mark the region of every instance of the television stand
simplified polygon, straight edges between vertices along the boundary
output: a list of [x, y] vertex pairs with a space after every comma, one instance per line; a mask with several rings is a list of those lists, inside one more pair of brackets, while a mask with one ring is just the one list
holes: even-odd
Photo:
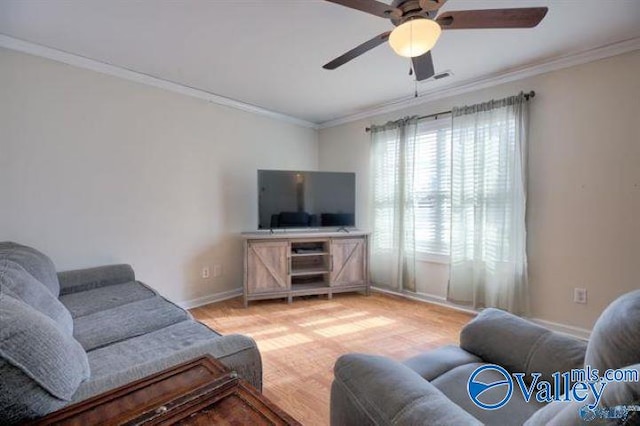
[[357, 291], [369, 292], [368, 251], [368, 233], [356, 230], [345, 230], [349, 235], [341, 231], [325, 232], [285, 232], [272, 234], [262, 233], [244, 233], [244, 303], [246, 308], [250, 300], [285, 298], [290, 304], [294, 296], [325, 295], [330, 299], [334, 293]]

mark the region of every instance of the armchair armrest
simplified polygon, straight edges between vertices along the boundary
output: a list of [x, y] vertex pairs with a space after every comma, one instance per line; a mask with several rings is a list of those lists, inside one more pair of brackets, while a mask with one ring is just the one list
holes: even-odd
[[434, 386], [408, 367], [393, 360], [378, 356], [359, 354], [347, 354], [338, 359], [334, 368], [335, 377], [331, 390], [331, 422], [332, 426], [345, 425], [437, 424], [442, 425], [482, 425], [479, 421], [450, 400]]
[[555, 332], [504, 311], [491, 308], [484, 310], [472, 321], [463, 328], [460, 335], [460, 347], [465, 350], [480, 357], [485, 362], [501, 365], [509, 371], [527, 373], [525, 380], [529, 379], [532, 372], [542, 372], [542, 380], [553, 381], [551, 374], [557, 371], [562, 372], [583, 367], [587, 344], [586, 341]]
[[106, 286], [120, 284], [132, 281], [135, 281], [135, 274], [131, 266], [126, 264], [120, 264], [116, 265], [110, 265], [91, 268], [58, 272], [58, 278], [60, 285], [60, 295], [68, 294]]

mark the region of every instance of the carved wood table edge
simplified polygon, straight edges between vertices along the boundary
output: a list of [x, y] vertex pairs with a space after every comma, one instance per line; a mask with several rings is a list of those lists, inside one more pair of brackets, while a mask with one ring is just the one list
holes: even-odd
[[268, 399], [247, 382], [211, 356], [203, 356], [172, 367], [71, 405], [30, 423], [36, 425], [168, 425], [173, 424], [196, 425], [218, 424], [287, 425], [301, 425], [296, 420]]

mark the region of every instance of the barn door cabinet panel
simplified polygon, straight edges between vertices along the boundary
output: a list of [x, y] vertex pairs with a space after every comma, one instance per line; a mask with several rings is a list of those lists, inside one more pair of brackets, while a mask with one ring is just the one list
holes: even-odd
[[248, 244], [247, 263], [247, 276], [248, 291], [251, 293], [267, 293], [288, 290], [290, 286], [288, 265], [289, 242], [273, 242], [251, 242]]
[[244, 233], [244, 302], [246, 307], [251, 300], [275, 298], [286, 298], [290, 304], [294, 296], [326, 295], [330, 298], [334, 292], [353, 291], [364, 291], [367, 295], [369, 291], [368, 258], [368, 233], [356, 231], [346, 235], [342, 232], [308, 232], [267, 234], [263, 233]]
[[366, 277], [365, 240], [362, 238], [343, 238], [339, 239], [332, 239], [331, 244], [332, 267], [331, 270], [331, 286], [351, 286], [364, 284]]

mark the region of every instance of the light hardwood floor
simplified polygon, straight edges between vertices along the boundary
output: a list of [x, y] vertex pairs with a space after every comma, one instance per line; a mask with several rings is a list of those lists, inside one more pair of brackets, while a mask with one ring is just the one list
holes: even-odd
[[329, 406], [330, 386], [333, 379], [333, 366], [339, 355], [350, 352], [361, 352], [384, 355], [400, 361], [426, 350], [449, 344], [457, 344], [460, 329], [471, 319], [472, 315], [435, 305], [377, 293], [368, 297], [358, 294], [343, 294], [334, 296], [333, 300], [312, 297], [307, 299], [297, 298], [289, 305], [280, 300], [252, 302], [246, 310], [240, 298], [213, 304], [190, 310], [196, 318], [222, 334], [239, 333], [249, 335], [255, 339], [262, 354], [263, 364], [264, 394], [305, 425], [327, 425], [329, 421]]

